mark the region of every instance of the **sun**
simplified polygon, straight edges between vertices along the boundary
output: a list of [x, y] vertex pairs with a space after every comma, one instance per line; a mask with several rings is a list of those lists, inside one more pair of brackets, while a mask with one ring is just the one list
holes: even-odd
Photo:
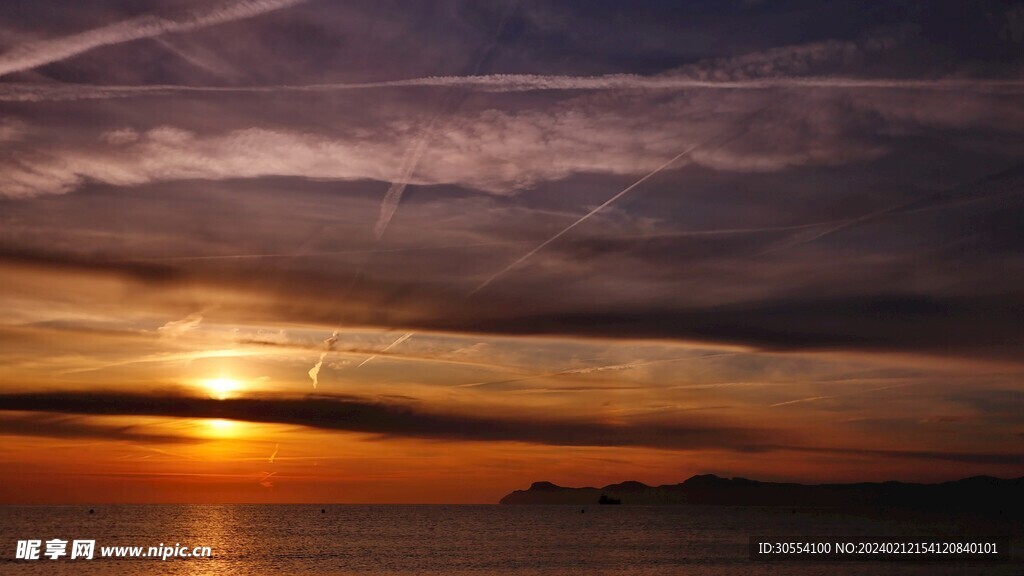
[[241, 384], [236, 380], [228, 378], [214, 378], [205, 380], [204, 379], [203, 384], [211, 397], [219, 400], [223, 400], [232, 396], [241, 388]]

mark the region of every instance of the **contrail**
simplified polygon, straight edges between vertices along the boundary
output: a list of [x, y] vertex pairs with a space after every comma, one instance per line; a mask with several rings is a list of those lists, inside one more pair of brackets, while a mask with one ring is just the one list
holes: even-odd
[[736, 355], [732, 352], [705, 354], [694, 356], [634, 362], [625, 364], [607, 365], [570, 369], [547, 373], [531, 375], [518, 378], [494, 381], [478, 382], [456, 385], [455, 388], [469, 388], [480, 387], [498, 384], [507, 384], [545, 378], [609, 371], [619, 371], [654, 365], [712, 358]]
[[379, 217], [374, 229], [375, 239], [380, 240], [392, 218], [397, 210], [400, 200], [418, 165], [426, 148], [427, 141], [434, 122], [433, 120], [423, 130], [417, 143], [409, 152], [404, 159], [399, 178], [392, 182], [381, 204]]
[[318, 375], [325, 358], [327, 355], [333, 348], [338, 339], [338, 330], [335, 330], [332, 334], [332, 336], [324, 340], [324, 349], [321, 353], [317, 363], [309, 370], [308, 374], [312, 381], [314, 390], [317, 388], [318, 382]]
[[[454, 98], [450, 91], [442, 101], [439, 108], [419, 134], [419, 139], [413, 148], [409, 151], [404, 159], [399, 179], [392, 182], [382, 201], [379, 217], [374, 229], [375, 238], [379, 241], [397, 210], [402, 196], [420, 162], [425, 151], [427, 142], [433, 131], [438, 118], [454, 110], [465, 100], [465, 96], [461, 99]], [[472, 74], [478, 74], [485, 62], [493, 51], [510, 15], [518, 6], [520, 0], [513, 0], [508, 6], [501, 19], [489, 45], [485, 46], [472, 66]], [[385, 352], [411, 337], [415, 333], [406, 333], [382, 351]], [[373, 360], [377, 355], [371, 355], [356, 367], [358, 368]]]
[[[757, 255], [764, 255], [812, 242], [840, 231], [860, 225], [888, 215], [903, 212], [908, 212], [912, 209], [923, 209], [938, 206], [951, 202], [969, 192], [975, 191], [973, 186], [999, 180], [1011, 176], [1019, 175], [1021, 171], [1021, 163], [1008, 168], [938, 192], [928, 193], [881, 209], [854, 217], [821, 224], [829, 227], [812, 234], [796, 234], [787, 241], [772, 246]], [[1018, 192], [1018, 189], [998, 190], [995, 195]], [[989, 197], [994, 194], [990, 193], [981, 197]]]
[[[432, 116], [427, 124], [420, 132], [418, 141], [409, 151], [404, 158], [398, 179], [392, 182], [381, 204], [379, 217], [374, 229], [376, 240], [381, 238], [397, 209], [405, 189], [412, 178], [426, 149], [426, 145], [439, 118], [457, 108], [465, 98], [459, 99], [450, 91], [445, 96], [436, 112]], [[490, 43], [479, 52], [470, 70], [472, 75], [477, 75], [486, 61], [497, 45], [497, 41], [504, 29], [509, 16], [518, 6], [519, 0], [515, 0], [509, 4], [500, 21]]]
[[238, 76], [239, 74], [236, 70], [221, 62], [215, 62], [211, 63], [207, 59], [201, 58], [182, 49], [174, 43], [162, 37], [155, 37], [154, 41], [183, 60], [196, 67], [220, 76]]
[[273, 488], [273, 482], [269, 480], [272, 477], [277, 474], [276, 470], [275, 472], [262, 472], [263, 476], [259, 479], [258, 483], [262, 486], [268, 488]]
[[247, 18], [294, 5], [305, 0], [249, 0], [218, 5], [212, 8], [187, 13], [178, 18], [168, 18], [150, 15], [133, 18], [102, 27], [64, 37], [37, 41], [22, 45], [0, 55], [0, 76], [60, 61], [97, 48], [171, 33], [188, 31]]
[[[645, 90], [652, 91], [708, 90], [793, 90], [816, 89], [839, 90], [893, 90], [957, 92], [1014, 95], [1024, 92], [1024, 80], [974, 79], [899, 80], [840, 77], [779, 77], [749, 80], [704, 80], [681, 76], [666, 76], [650, 77], [634, 75], [576, 76], [506, 74], [501, 75], [440, 76], [376, 82], [257, 86], [121, 85], [7, 83], [0, 86], [0, 101], [32, 102], [43, 101], [60, 101], [178, 95], [183, 93], [210, 94], [274, 93], [289, 92], [322, 93], [395, 88], [466, 88], [486, 92]], [[0, 55], [0, 71], [4, 59]]]
[[[488, 286], [495, 280], [530, 258], [535, 254], [619, 199], [671, 165], [718, 138], [721, 133], [709, 139], [693, 145], [676, 155], [587, 213], [510, 264], [487, 279], [467, 293], [467, 296], [471, 296]], [[723, 142], [724, 143], [740, 136], [742, 132]]]
[[526, 243], [525, 241], [496, 241], [462, 244], [447, 244], [431, 246], [413, 246], [389, 248], [374, 248], [328, 251], [312, 252], [262, 253], [215, 255], [168, 256], [164, 257], [138, 258], [106, 261], [110, 263], [145, 262], [203, 261], [287, 258], [287, 259], [308, 258], [331, 256], [396, 253], [441, 250], [448, 250], [467, 249], [485, 247], [508, 246]]
[[516, 74], [494, 74], [490, 75], [429, 77], [358, 84], [324, 84], [319, 87], [328, 90], [347, 87], [355, 89], [417, 87], [466, 87], [491, 92], [506, 92], [558, 90], [691, 89], [760, 90], [777, 88], [874, 89], [1002, 91], [1017, 92], [1024, 88], [1024, 81], [1014, 80], [956, 78], [930, 80], [861, 78], [851, 77], [796, 77], [788, 76], [739, 80], [706, 80], [683, 76], [645, 76], [626, 74], [591, 76], [571, 76]]
[[909, 383], [863, 390], [858, 390], [846, 393], [826, 396], [821, 396], [809, 397], [772, 404], [767, 407], [771, 408], [795, 404], [843, 397], [862, 394], [871, 392], [888, 390], [918, 385], [918, 382]]
[[368, 357], [355, 367], [359, 368], [377, 357], [378, 354], [387, 352], [394, 347], [404, 342], [413, 336], [416, 333], [408, 332], [400, 336], [377, 354], [374, 354]]
[[279, 449], [279, 443], [275, 445], [275, 449], [274, 451], [269, 458], [269, 463], [274, 463]]
[[[507, 241], [484, 242], [464, 244], [445, 244], [433, 246], [413, 246], [389, 248], [374, 248], [309, 252], [288, 252], [200, 255], [132, 258], [105, 261], [111, 263], [148, 262], [174, 262], [269, 259], [290, 259], [353, 255], [364, 255], [418, 252], [437, 250], [452, 250], [494, 247], [507, 247], [531, 243], [526, 240], [510, 240]], [[780, 226], [742, 228], [729, 228], [681, 231], [659, 236], [642, 235], [622, 237], [626, 239], [644, 240], [665, 237], [677, 238], [694, 237], [746, 235], [752, 234], [803, 230], [810, 231], [836, 225], [848, 220], [833, 220], [813, 223]]]

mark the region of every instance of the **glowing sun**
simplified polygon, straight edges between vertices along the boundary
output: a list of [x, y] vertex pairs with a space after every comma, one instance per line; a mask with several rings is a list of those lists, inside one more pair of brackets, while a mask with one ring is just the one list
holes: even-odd
[[203, 384], [212, 398], [222, 400], [230, 397], [241, 388], [241, 384], [236, 380], [228, 378], [215, 378], [203, 381]]

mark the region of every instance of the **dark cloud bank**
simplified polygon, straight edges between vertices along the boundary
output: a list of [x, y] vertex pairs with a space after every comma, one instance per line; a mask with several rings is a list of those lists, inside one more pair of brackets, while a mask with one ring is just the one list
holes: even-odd
[[463, 441], [505, 441], [564, 446], [633, 446], [676, 450], [699, 449], [720, 449], [746, 452], [791, 451], [858, 457], [885, 457], [1013, 465], [1024, 463], [1024, 453], [965, 453], [916, 450], [872, 450], [790, 443], [791, 433], [784, 430], [740, 427], [697, 417], [689, 424], [644, 421], [620, 424], [606, 424], [587, 419], [547, 419], [520, 415], [490, 417], [430, 411], [414, 405], [379, 402], [353, 397], [329, 396], [309, 396], [301, 398], [240, 398], [221, 400], [175, 395], [149, 395], [95, 392], [44, 392], [0, 395], [0, 410], [52, 413], [48, 416], [20, 416], [1, 420], [0, 431], [27, 435], [102, 436], [125, 440], [160, 442], [171, 438], [130, 434], [128, 429], [106, 434], [98, 429], [66, 425], [46, 433], [37, 425], [42, 421], [57, 421], [51, 414], [68, 414], [114, 416], [159, 416], [181, 418], [217, 418], [263, 423], [289, 424], [327, 430], [340, 430], [393, 437]]

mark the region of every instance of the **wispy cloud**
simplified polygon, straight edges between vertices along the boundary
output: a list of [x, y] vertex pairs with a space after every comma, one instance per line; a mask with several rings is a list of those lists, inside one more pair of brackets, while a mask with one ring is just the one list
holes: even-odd
[[[720, 170], [768, 172], [801, 165], [840, 164], [879, 155], [879, 146], [843, 132], [850, 129], [825, 116], [808, 125], [785, 124], [785, 114], [758, 120], [759, 126], [743, 126], [748, 114], [736, 106], [760, 102], [730, 102], [728, 98], [708, 102], [689, 99], [642, 106], [646, 114], [638, 116], [597, 103], [569, 104], [550, 110], [472, 113], [451, 120], [443, 133], [437, 132], [423, 145], [421, 162], [408, 181], [419, 185], [453, 184], [491, 194], [512, 194], [545, 181], [559, 180], [577, 173], [634, 175], [652, 172], [666, 159], [693, 147], [690, 162]], [[104, 134], [99, 143], [47, 147], [45, 151], [22, 145], [0, 160], [0, 171], [4, 176], [0, 196], [24, 197], [71, 192], [89, 182], [132, 187], [153, 182], [187, 179], [216, 180], [273, 176], [290, 176], [314, 179], [392, 181], [395, 169], [388, 159], [417, 145], [416, 137], [387, 124], [369, 130], [370, 137], [341, 133], [333, 136], [283, 129], [250, 128], [202, 135], [169, 125], [141, 131], [120, 127]], [[740, 128], [776, 133], [770, 147], [760, 141], [702, 150], [698, 146], [723, 132]], [[390, 204], [382, 212], [387, 221]]]
[[159, 334], [172, 338], [180, 336], [188, 332], [193, 330], [199, 326], [203, 320], [203, 315], [196, 313], [188, 315], [185, 319], [168, 322], [157, 329]]
[[[100, 138], [108, 147], [69, 145], [36, 150], [29, 144], [16, 147], [0, 167], [5, 179], [0, 196], [23, 197], [69, 192], [89, 181], [125, 186], [179, 179], [216, 179], [284, 176], [344, 180], [367, 179], [390, 183], [373, 228], [378, 238], [388, 226], [407, 186], [452, 184], [489, 193], [507, 194], [580, 173], [640, 175], [655, 169], [660, 160], [744, 121], [744, 112], [772, 104], [774, 112], [758, 120], [762, 138], [744, 144], [694, 152], [690, 162], [717, 170], [768, 172], [803, 166], [840, 165], [877, 158], [893, 147], [893, 136], [914, 135], [924, 126], [1009, 131], [1024, 125], [1015, 96], [1024, 92], [1024, 80], [1000, 78], [973, 78], [961, 73], [944, 78], [920, 78], [843, 76], [822, 64], [839, 65], [855, 54], [886, 49], [886, 40], [857, 44], [830, 42], [766, 51], [732, 59], [714, 59], [653, 76], [470, 75], [425, 77], [378, 82], [251, 86], [0, 84], [0, 100], [24, 102], [143, 96], [224, 95], [227, 101], [240, 94], [333, 93], [344, 91], [437, 89], [504, 92], [559, 90], [576, 92], [548, 107], [506, 110], [499, 107], [453, 114], [446, 103], [420, 130], [410, 130], [407, 121], [391, 120], [312, 132], [281, 127], [194, 132], [170, 125], [137, 131], [127, 126], [114, 126]], [[877, 118], [886, 119], [885, 139], [878, 136]], [[420, 95], [387, 93], [403, 103]], [[444, 131], [433, 128], [443, 111]]]
[[[161, 433], [147, 433], [143, 426], [103, 423], [98, 423], [89, 418], [48, 413], [20, 412], [6, 412], [12, 408], [5, 406], [0, 400], [0, 435], [35, 436], [61, 439], [84, 438], [141, 443], [172, 444], [181, 444], [199, 442], [197, 438]], [[152, 451], [163, 452], [154, 448]]]
[[16, 47], [0, 55], [0, 76], [37, 67], [66, 59], [96, 48], [171, 33], [188, 31], [256, 16], [264, 13], [294, 5], [305, 0], [245, 0], [228, 3], [193, 11], [176, 17], [165, 17], [150, 15], [133, 18], [102, 27], [67, 36], [33, 42]]

